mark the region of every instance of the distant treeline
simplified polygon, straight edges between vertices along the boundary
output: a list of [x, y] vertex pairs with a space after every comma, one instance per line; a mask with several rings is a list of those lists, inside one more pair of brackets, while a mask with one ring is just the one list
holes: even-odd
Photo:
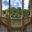
[[[22, 14], [22, 10], [19, 6], [18, 8], [13, 7], [11, 8], [10, 9], [10, 16], [13, 17], [20, 17]], [[24, 9], [24, 16], [29, 16], [30, 15], [30, 11], [26, 9]], [[3, 10], [3, 14], [7, 14], [8, 17], [8, 13], [5, 12], [9, 12], [9, 9], [6, 10]]]

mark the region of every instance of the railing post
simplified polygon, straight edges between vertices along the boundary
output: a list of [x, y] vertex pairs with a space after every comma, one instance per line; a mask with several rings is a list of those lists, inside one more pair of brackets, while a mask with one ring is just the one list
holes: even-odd
[[[31, 26], [32, 22], [32, 0], [30, 0], [30, 26], [32, 29], [32, 24]], [[30, 30], [30, 32], [31, 32], [31, 31]]]
[[0, 16], [2, 16], [2, 0], [0, 0]]
[[30, 17], [30, 23], [32, 23], [32, 0], [30, 0], [30, 15], [31, 19]]
[[8, 32], [10, 32], [10, 18], [8, 18]]
[[24, 0], [22, 0], [22, 25], [21, 32], [24, 32]]
[[2, 22], [1, 24], [2, 21], [0, 16], [0, 18], [0, 29], [1, 27]]
[[9, 19], [8, 22], [8, 32], [12, 32], [11, 25], [11, 18], [7, 18]]

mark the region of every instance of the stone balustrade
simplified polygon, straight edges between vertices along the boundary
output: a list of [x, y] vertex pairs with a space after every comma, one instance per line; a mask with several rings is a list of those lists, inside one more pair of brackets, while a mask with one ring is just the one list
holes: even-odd
[[[18, 18], [18, 19], [17, 18], [11, 18], [9, 19], [9, 17], [6, 18], [5, 17], [0, 17], [1, 20], [2, 20], [3, 23], [5, 23], [6, 25], [10, 25], [11, 27], [21, 27], [23, 25], [21, 24], [22, 21], [21, 21], [22, 19], [21, 18]], [[26, 18], [24, 17], [24, 25], [30, 22], [30, 17], [27, 17]], [[15, 22], [17, 20], [18, 22]], [[15, 23], [14, 22], [15, 22]], [[13, 24], [14, 23], [14, 24]]]

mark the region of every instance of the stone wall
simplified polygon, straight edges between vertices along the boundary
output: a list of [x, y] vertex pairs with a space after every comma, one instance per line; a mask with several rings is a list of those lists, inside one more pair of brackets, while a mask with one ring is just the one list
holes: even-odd
[[0, 32], [8, 32], [7, 29], [8, 28], [3, 25], [0, 25]]
[[25, 28], [25, 32], [32, 32], [32, 23], [31, 25], [27, 25]]

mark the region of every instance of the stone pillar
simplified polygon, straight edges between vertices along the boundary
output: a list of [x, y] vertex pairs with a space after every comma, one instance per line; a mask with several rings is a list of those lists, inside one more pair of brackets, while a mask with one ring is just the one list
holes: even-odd
[[32, 0], [30, 0], [30, 15], [32, 18]]
[[0, 15], [1, 17], [2, 9], [2, 0], [0, 0]]
[[8, 18], [8, 32], [12, 32], [11, 25], [11, 20], [12, 19]]
[[0, 27], [1, 29], [1, 24], [2, 20], [1, 22], [1, 16], [0, 19]]
[[32, 24], [32, 0], [30, 0], [30, 21]]
[[[32, 22], [32, 0], [30, 0], [30, 29], [32, 28], [32, 24], [31, 26]], [[31, 32], [31, 31], [30, 30], [30, 32]]]
[[22, 25], [21, 32], [24, 32], [24, 0], [22, 0]]

